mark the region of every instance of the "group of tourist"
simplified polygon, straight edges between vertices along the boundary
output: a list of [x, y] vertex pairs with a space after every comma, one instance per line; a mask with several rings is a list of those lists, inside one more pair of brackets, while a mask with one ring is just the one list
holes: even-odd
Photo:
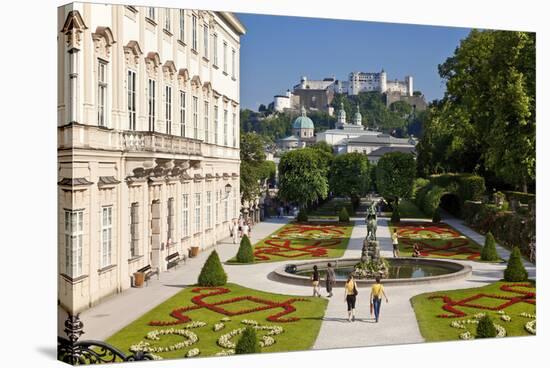
[[[348, 319], [349, 322], [355, 321], [355, 313], [358, 290], [356, 282], [352, 274], [350, 273], [344, 286], [344, 298], [347, 305]], [[382, 295], [388, 304], [388, 299], [385, 293], [384, 287], [381, 283], [381, 279], [377, 276], [375, 279], [375, 283], [372, 285], [369, 299], [370, 301], [370, 314], [374, 314], [375, 322], [378, 323], [380, 315], [380, 311], [382, 299]], [[328, 263], [325, 275], [325, 284], [327, 293], [328, 293], [327, 297], [332, 297], [333, 295], [332, 291], [336, 278], [334, 270], [331, 263]], [[311, 277], [313, 289], [313, 296], [321, 297], [320, 288], [320, 283], [321, 279], [319, 270], [317, 265], [314, 265]]]
[[245, 220], [241, 215], [238, 220], [235, 218], [229, 227], [230, 235], [233, 240], [233, 244], [237, 244], [241, 238], [245, 235], [249, 238], [251, 233], [253, 224], [252, 220], [250, 219]]
[[[399, 243], [398, 239], [399, 239], [397, 232], [397, 229], [394, 229], [394, 231], [391, 237], [392, 238], [393, 252], [393, 257], [399, 257]], [[420, 247], [418, 243], [414, 243], [413, 246], [412, 253], [412, 257], [420, 257], [421, 253], [420, 252]]]

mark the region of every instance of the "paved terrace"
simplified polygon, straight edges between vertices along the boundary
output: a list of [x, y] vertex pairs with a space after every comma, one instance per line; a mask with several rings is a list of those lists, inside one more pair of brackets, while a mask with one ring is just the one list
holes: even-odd
[[[371, 290], [367, 287], [359, 287], [356, 315], [356, 321], [351, 323], [347, 321], [347, 312], [342, 288], [337, 288], [329, 302], [319, 335], [313, 347], [319, 349], [413, 343], [423, 342], [410, 301], [411, 296], [432, 291], [480, 287], [501, 279], [505, 264], [494, 264], [465, 261], [456, 261], [470, 264], [473, 268], [472, 275], [466, 279], [419, 285], [393, 286], [385, 287], [390, 302], [382, 304], [380, 321], [377, 325], [370, 316], [368, 299]], [[146, 288], [131, 288], [106, 300], [81, 314], [85, 329], [84, 339], [105, 339], [143, 314], [172, 296], [187, 286], [195, 283], [200, 270], [210, 251], [204, 251], [197, 258], [188, 259], [187, 264], [182, 264], [175, 270], [162, 273], [159, 280], [153, 279]], [[230, 281], [250, 288], [293, 295], [311, 295], [311, 287], [286, 284], [272, 280], [269, 275], [275, 269], [286, 262], [282, 261], [249, 265], [224, 265]], [[366, 228], [363, 218], [355, 217], [355, 224], [348, 247], [343, 257], [360, 257], [362, 242], [366, 235]], [[252, 232], [251, 241], [257, 242], [288, 222], [289, 218], [272, 219], [256, 225]], [[378, 221], [378, 229], [377, 233], [382, 255], [386, 257], [392, 257], [392, 248], [387, 218], [381, 217]], [[460, 220], [451, 218], [443, 220], [480, 244], [484, 243], [484, 237], [462, 224]], [[238, 247], [228, 238], [219, 243], [216, 248], [223, 262], [235, 255]], [[535, 266], [525, 261], [530, 277], [535, 278]], [[497, 245], [500, 256], [506, 259], [510, 252]], [[65, 320], [62, 313], [61, 320]]]

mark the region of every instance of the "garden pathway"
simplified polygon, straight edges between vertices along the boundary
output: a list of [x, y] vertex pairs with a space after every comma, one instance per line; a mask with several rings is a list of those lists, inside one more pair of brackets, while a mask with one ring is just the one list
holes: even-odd
[[[357, 321], [352, 323], [347, 322], [346, 307], [342, 288], [337, 288], [328, 305], [319, 335], [313, 347], [318, 349], [413, 343], [423, 342], [418, 328], [414, 312], [409, 299], [416, 294], [434, 291], [477, 287], [494, 282], [501, 278], [505, 264], [493, 264], [463, 261], [473, 267], [472, 275], [466, 279], [422, 285], [409, 286], [386, 286], [389, 303], [382, 306], [380, 322], [375, 324], [369, 313], [369, 288], [360, 287], [357, 305]], [[82, 339], [105, 339], [146, 312], [175, 294], [188, 285], [195, 283], [200, 270], [210, 251], [205, 251], [175, 270], [161, 274], [160, 280], [153, 280], [147, 287], [140, 289], [131, 288], [106, 300], [81, 314], [86, 333]], [[269, 274], [286, 261], [246, 265], [224, 265], [229, 281], [247, 287], [271, 292], [295, 295], [309, 295], [311, 291], [310, 287], [286, 284], [272, 280]], [[366, 227], [363, 218], [353, 218], [356, 222], [344, 257], [359, 257], [363, 240], [366, 234]], [[272, 219], [255, 226], [251, 238], [252, 242], [257, 242], [288, 222], [288, 218]], [[383, 256], [392, 257], [392, 248], [387, 218], [379, 218], [377, 234]], [[229, 238], [220, 242], [216, 247], [222, 261], [226, 261], [235, 255], [238, 245], [234, 245]], [[449, 223], [476, 241], [482, 241], [480, 235], [461, 224], [459, 220], [447, 219]], [[535, 267], [527, 263], [527, 268], [531, 277], [535, 277]], [[498, 246], [499, 253], [506, 255], [506, 251]], [[63, 314], [60, 321], [64, 321]]]

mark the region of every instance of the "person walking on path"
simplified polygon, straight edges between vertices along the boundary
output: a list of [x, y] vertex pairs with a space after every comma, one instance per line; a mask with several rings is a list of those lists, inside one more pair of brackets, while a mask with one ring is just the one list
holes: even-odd
[[381, 300], [382, 294], [388, 304], [388, 299], [385, 293], [383, 285], [380, 282], [380, 278], [378, 275], [375, 280], [377, 281], [372, 285], [370, 297], [371, 303], [372, 308], [371, 309], [371, 316], [374, 308], [375, 322], [378, 323], [379, 321], [380, 310], [382, 298]]
[[233, 240], [233, 244], [237, 244], [239, 241], [239, 236], [238, 223], [237, 219], [234, 219], [232, 224], [230, 226], [230, 233]]
[[317, 265], [314, 265], [313, 268], [313, 273], [311, 277], [313, 289], [313, 294], [314, 298], [316, 296], [321, 297], [319, 285], [320, 280], [320, 276]]
[[358, 294], [356, 283], [352, 274], [350, 273], [348, 276], [344, 289], [345, 295], [345, 300], [347, 304], [348, 316], [348, 322], [355, 321], [355, 310], [356, 298]]
[[398, 229], [394, 229], [394, 231], [392, 235], [391, 235], [393, 247], [393, 257], [399, 257], [399, 247], [397, 230]]
[[326, 290], [328, 294], [328, 298], [333, 296], [332, 289], [335, 282], [335, 273], [331, 263], [328, 263], [326, 273]]
[[241, 225], [241, 230], [242, 236], [245, 236], [250, 237], [250, 225], [249, 227], [248, 222], [244, 222], [242, 226]]

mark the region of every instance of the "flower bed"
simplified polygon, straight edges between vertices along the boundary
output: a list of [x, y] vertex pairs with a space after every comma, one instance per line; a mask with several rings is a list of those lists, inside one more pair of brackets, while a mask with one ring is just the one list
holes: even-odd
[[[536, 291], [534, 283], [514, 283], [499, 282], [479, 288], [429, 293], [415, 296], [412, 301], [422, 335], [428, 341], [437, 341], [474, 338], [476, 326], [480, 317], [488, 313], [494, 322], [499, 337], [510, 336], [522, 336], [531, 334], [529, 329], [536, 325], [534, 312], [536, 307]], [[532, 331], [536, 332], [536, 326]]]
[[[301, 350], [309, 349], [313, 344], [318, 333], [327, 303], [326, 299], [309, 297], [297, 298], [287, 295], [273, 294], [245, 288], [234, 284], [228, 284], [223, 287], [214, 287], [210, 288], [196, 287], [187, 288], [145, 314], [109, 338], [107, 342], [125, 352], [141, 350], [153, 353], [156, 359], [181, 358], [199, 356], [221, 356], [234, 354], [234, 347], [241, 329], [248, 325], [253, 326], [257, 331], [262, 351], [269, 352]], [[251, 308], [229, 308], [243, 301], [258, 305]], [[226, 340], [231, 343], [223, 344]]]
[[390, 230], [392, 234], [395, 228], [399, 237], [400, 251], [404, 257], [412, 255], [413, 245], [418, 244], [420, 251], [420, 255], [424, 257], [446, 258], [457, 259], [480, 260], [481, 246], [470, 239], [446, 223], [418, 222], [400, 222], [391, 226]]
[[[346, 249], [353, 226], [353, 224], [343, 223], [317, 223], [309, 222], [307, 223], [292, 223], [284, 226], [255, 245], [254, 250], [255, 262], [266, 262], [293, 259], [297, 260], [328, 257], [332, 258], [341, 257]], [[228, 262], [236, 261], [233, 259]]]

